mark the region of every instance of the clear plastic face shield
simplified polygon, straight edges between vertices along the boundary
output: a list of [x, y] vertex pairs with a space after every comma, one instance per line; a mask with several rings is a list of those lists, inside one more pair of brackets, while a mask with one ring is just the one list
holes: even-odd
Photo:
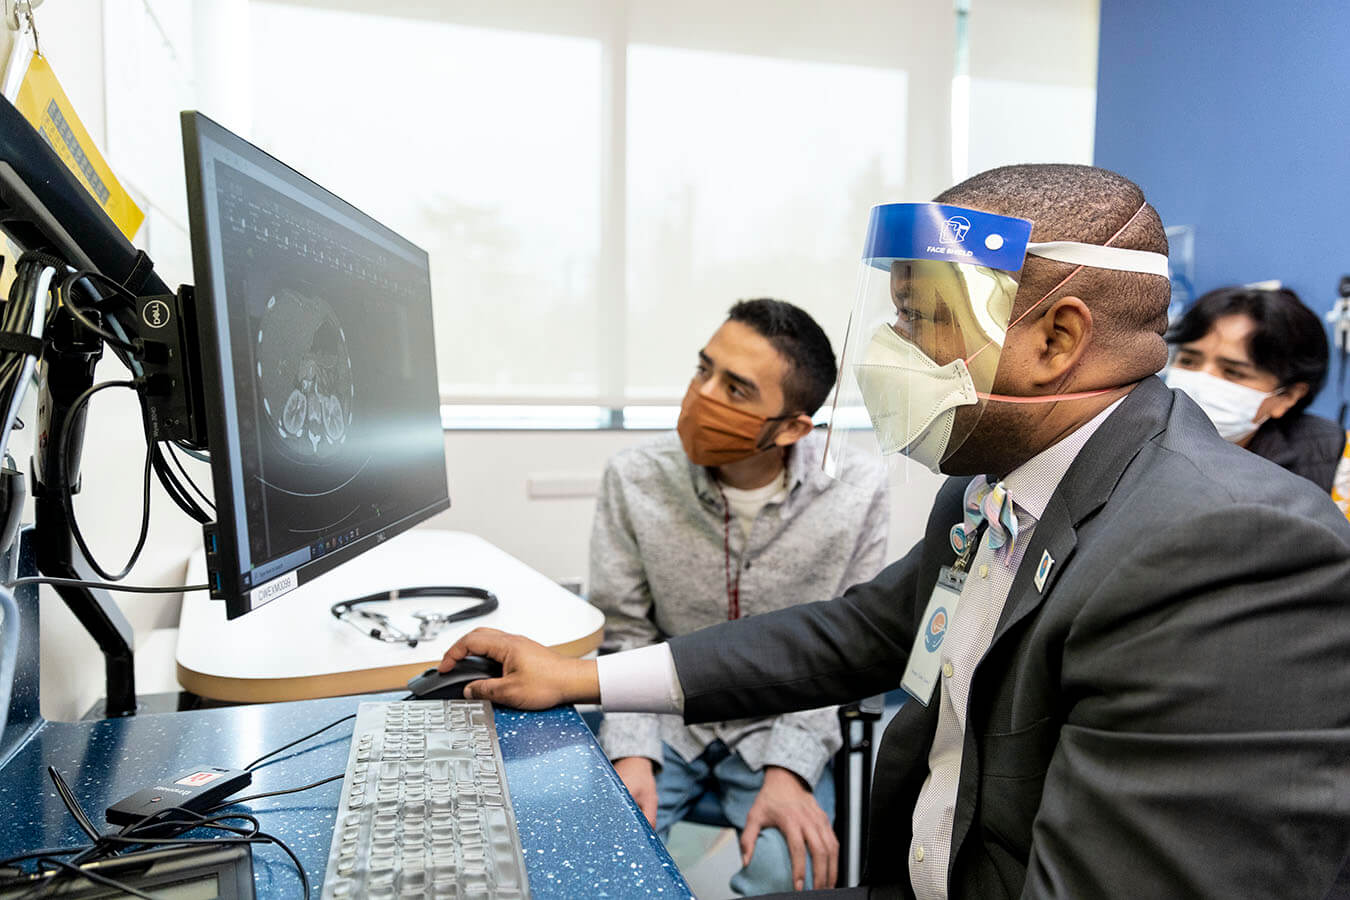
[[[844, 480], [863, 469], [848, 464], [853, 453], [916, 461], [934, 472], [969, 438], [989, 403], [1036, 403], [1070, 401], [1100, 395], [1115, 388], [1049, 396], [1013, 397], [991, 393], [1008, 331], [1085, 267], [1169, 277], [1167, 257], [1159, 253], [1110, 246], [1148, 205], [1143, 205], [1104, 245], [1062, 241], [1030, 243], [1031, 221], [934, 203], [882, 205], [872, 210], [833, 403], [824, 466], [826, 473]], [[1078, 267], [1010, 323], [1025, 256], [1033, 255]]]
[[833, 476], [848, 480], [847, 456], [859, 452], [888, 459], [909, 458], [935, 471], [970, 435], [983, 411], [996, 374], [1032, 226], [1029, 221], [933, 203], [884, 205], [873, 208], [839, 372], [824, 467]]

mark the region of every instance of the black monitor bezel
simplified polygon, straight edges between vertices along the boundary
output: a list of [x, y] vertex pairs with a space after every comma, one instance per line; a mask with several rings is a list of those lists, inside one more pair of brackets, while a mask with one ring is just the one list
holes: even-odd
[[[207, 437], [212, 456], [212, 476], [217, 517], [206, 529], [208, 583], [212, 599], [224, 599], [227, 619], [234, 619], [276, 598], [271, 596], [255, 607], [252, 594], [260, 585], [243, 586], [234, 520], [242, 511], [235, 510], [231, 467], [215, 458], [228, 452], [224, 380], [233, 376], [222, 359], [221, 339], [216, 327], [212, 248], [207, 230], [201, 148], [203, 138], [216, 142], [266, 168], [270, 166], [280, 178], [297, 179], [299, 186], [426, 259], [426, 251], [294, 169], [197, 111], [181, 112], [194, 283], [197, 333]], [[448, 475], [444, 494], [403, 518], [306, 563], [276, 574], [274, 580], [294, 571], [297, 587], [449, 508]], [[216, 523], [229, 523], [229, 527], [218, 527]]]

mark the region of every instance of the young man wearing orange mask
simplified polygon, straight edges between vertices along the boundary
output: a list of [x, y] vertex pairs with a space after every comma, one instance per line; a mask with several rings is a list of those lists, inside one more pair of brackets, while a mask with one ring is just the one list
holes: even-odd
[[[889, 514], [882, 466], [859, 457], [846, 463], [861, 469], [854, 477], [836, 481], [821, 471], [824, 437], [810, 420], [833, 386], [837, 371], [829, 340], [809, 314], [784, 301], [760, 299], [740, 302], [697, 355], [696, 371], [682, 404], [677, 432], [619, 454], [607, 466], [600, 493], [591, 541], [591, 601], [607, 613], [606, 646], [617, 651], [654, 644], [714, 623], [831, 597], [879, 572], [885, 552]], [[730, 883], [743, 896], [812, 884], [812, 864], [834, 884], [838, 851], [832, 828], [833, 784], [825, 768], [841, 741], [834, 707], [755, 719], [686, 727], [678, 717], [638, 713], [608, 714], [601, 728], [600, 741], [644, 814], [663, 836], [708, 788], [718, 794], [725, 818], [740, 831], [743, 868]]]

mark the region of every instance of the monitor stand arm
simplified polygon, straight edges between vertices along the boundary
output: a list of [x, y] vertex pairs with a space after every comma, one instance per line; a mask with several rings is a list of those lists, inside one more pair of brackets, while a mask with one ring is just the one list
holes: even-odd
[[[93, 572], [75, 546], [70, 523], [61, 499], [67, 484], [78, 490], [87, 408], [81, 409], [72, 423], [71, 450], [63, 473], [57, 464], [62, 440], [61, 429], [75, 400], [93, 384], [95, 367], [102, 355], [102, 339], [83, 326], [61, 306], [53, 315], [41, 364], [38, 426], [32, 470], [35, 507], [35, 541], [38, 569], [44, 576], [93, 580]], [[133, 656], [133, 629], [107, 590], [61, 586], [54, 588], [88, 633], [93, 637], [105, 657], [106, 717], [134, 715], [136, 702]]]

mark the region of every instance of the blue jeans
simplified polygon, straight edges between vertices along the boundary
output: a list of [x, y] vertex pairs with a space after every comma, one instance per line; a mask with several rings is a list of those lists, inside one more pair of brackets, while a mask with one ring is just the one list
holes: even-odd
[[[740, 833], [744, 829], [748, 814], [764, 782], [764, 770], [752, 771], [738, 754], [732, 752], [720, 741], [716, 741], [694, 762], [687, 762], [668, 746], [664, 746], [664, 764], [656, 776], [659, 800], [656, 827], [658, 833], [665, 841], [673, 824], [685, 818], [703, 793], [709, 791], [718, 796], [723, 817]], [[730, 888], [743, 896], [793, 891], [791, 859], [786, 841], [777, 828], [765, 828], [758, 836], [750, 864], [737, 872], [730, 881]], [[835, 794], [832, 773], [827, 768], [814, 789], [814, 798], [832, 821], [834, 816]], [[812, 884], [811, 864], [808, 851], [805, 882], [808, 890]]]

